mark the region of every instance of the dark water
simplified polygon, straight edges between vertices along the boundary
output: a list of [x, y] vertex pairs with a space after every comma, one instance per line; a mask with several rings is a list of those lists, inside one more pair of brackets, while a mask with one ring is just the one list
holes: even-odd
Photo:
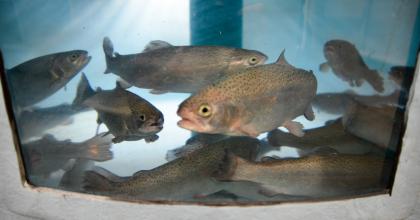
[[[260, 51], [268, 56], [267, 64], [274, 62], [282, 50], [286, 48], [286, 58], [292, 65], [307, 70], [313, 70], [318, 83], [317, 94], [328, 93], [340, 93], [350, 90], [359, 95], [373, 95], [380, 94], [366, 82], [360, 87], [352, 87], [331, 72], [321, 73], [318, 66], [325, 61], [323, 50], [324, 43], [332, 39], [344, 39], [355, 45], [367, 66], [378, 71], [384, 82], [385, 91], [379, 95], [386, 96], [393, 93], [399, 86], [387, 77], [392, 66], [415, 66], [416, 53], [419, 44], [418, 15], [419, 2], [414, 0], [356, 1], [344, 3], [331, 0], [325, 1], [256, 1], [248, 0], [231, 2], [227, 1], [106, 1], [50, 0], [20, 1], [0, 0], [0, 47], [4, 58], [5, 68], [9, 69], [30, 59], [52, 53], [77, 49], [86, 50], [92, 58], [88, 65], [81, 71], [85, 73], [92, 87], [115, 88], [116, 74], [103, 74], [106, 67], [102, 45], [103, 38], [107, 36], [112, 40], [116, 53], [129, 54], [141, 52], [146, 44], [153, 40], [163, 40], [175, 45], [219, 45], [245, 48]], [[117, 143], [112, 146], [113, 160], [94, 163], [120, 176], [129, 176], [140, 170], [149, 170], [167, 163], [166, 157], [167, 151], [184, 145], [187, 139], [191, 137], [191, 132], [176, 126], [179, 118], [176, 114], [179, 104], [190, 95], [182, 93], [169, 93], [161, 95], [150, 94], [149, 90], [133, 87], [128, 90], [141, 96], [157, 107], [165, 117], [164, 129], [158, 134], [160, 138], [155, 142], [147, 143], [143, 140]], [[62, 123], [25, 139], [20, 135], [22, 143], [33, 141], [48, 133], [58, 140], [69, 139], [73, 142], [81, 142], [95, 136], [97, 112], [90, 110], [85, 110]], [[34, 106], [44, 108], [72, 102], [75, 96], [77, 84], [80, 78], [80, 72], [62, 89]], [[83, 170], [83, 166], [74, 166], [83, 162], [88, 167], [92, 166], [91, 162], [72, 159], [67, 166], [48, 175], [32, 176], [32, 181], [38, 185], [57, 187], [65, 169]], [[343, 113], [333, 113], [321, 108], [315, 108], [315, 121], [308, 121], [301, 116], [294, 120], [301, 122], [306, 129], [322, 127], [329, 120], [339, 118]], [[389, 135], [393, 135], [387, 147], [396, 150], [404, 108], [390, 118], [397, 130], [385, 128]], [[264, 155], [284, 157], [297, 157], [303, 152], [291, 147], [284, 146], [274, 151], [260, 152], [259, 159]], [[221, 193], [202, 201], [210, 201], [229, 197], [230, 193]], [[363, 135], [363, 129], [356, 128], [358, 137], [370, 143], [375, 141]], [[404, 98], [401, 94], [393, 101], [404, 106]], [[99, 132], [107, 132], [106, 126], [101, 125]], [[74, 178], [83, 178], [83, 172], [78, 172]], [[265, 140], [267, 133], [258, 136]], [[405, 87], [410, 84], [405, 76]], [[19, 113], [15, 112], [14, 118], [19, 118]], [[338, 108], [342, 104], [333, 104]], [[389, 153], [390, 157], [397, 154]]]

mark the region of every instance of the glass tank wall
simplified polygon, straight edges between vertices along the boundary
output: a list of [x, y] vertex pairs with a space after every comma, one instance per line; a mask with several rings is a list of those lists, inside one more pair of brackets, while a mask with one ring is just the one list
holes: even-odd
[[32, 185], [107, 196], [114, 199], [134, 201], [171, 201], [216, 204], [275, 202], [330, 199], [387, 192], [391, 186], [403, 131], [405, 106], [415, 68], [420, 36], [419, 2], [414, 0], [301, 1], [251, 0], [236, 1], [214, 0], [151, 1], [49, 0], [0, 0], [0, 46], [5, 68], [1, 78], [7, 101], [11, 101], [9, 116], [16, 125], [20, 151], [27, 179]]

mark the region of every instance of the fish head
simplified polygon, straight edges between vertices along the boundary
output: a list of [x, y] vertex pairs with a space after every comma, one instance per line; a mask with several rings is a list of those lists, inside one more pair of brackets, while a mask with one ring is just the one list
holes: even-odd
[[204, 96], [193, 96], [184, 101], [179, 107], [177, 113], [182, 119], [178, 122], [178, 126], [183, 128], [189, 130], [202, 133], [208, 133], [212, 134], [221, 133], [228, 133], [229, 128], [232, 123], [236, 117], [236, 113], [238, 112], [233, 105], [228, 104], [222, 100], [217, 98], [217, 95], [213, 93], [208, 93]]
[[74, 51], [70, 51], [58, 54], [54, 61], [55, 69], [59, 69], [61, 75], [57, 77], [59, 77], [63, 79], [68, 79], [73, 77], [90, 62], [91, 58], [91, 56], [89, 56], [87, 51], [81, 50], [72, 50]]
[[346, 41], [342, 40], [331, 40], [327, 42], [326, 42], [323, 49], [324, 55], [325, 56], [327, 60], [336, 60], [340, 58], [338, 57], [343, 57], [348, 56], [348, 53], [354, 51], [355, 49], [354, 45]]
[[158, 110], [153, 108], [142, 108], [146, 110], [138, 111], [140, 112], [135, 111], [133, 115], [134, 119], [133, 118], [134, 126], [136, 131], [144, 134], [149, 133], [155, 133], [160, 132], [163, 128], [164, 121], [164, 117], [162, 113]]
[[266, 55], [258, 51], [254, 50], [236, 49], [231, 57], [230, 64], [231, 67], [240, 67], [238, 66], [245, 67], [251, 67], [261, 65], [265, 63], [268, 58]]

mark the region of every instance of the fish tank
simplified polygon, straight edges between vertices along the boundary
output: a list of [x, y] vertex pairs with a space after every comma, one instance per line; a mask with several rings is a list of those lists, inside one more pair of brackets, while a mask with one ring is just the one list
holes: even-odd
[[14, 131], [15, 143], [24, 182], [35, 188], [50, 188], [98, 196], [105, 199], [133, 202], [220, 205], [260, 205], [286, 202], [332, 200], [391, 193], [393, 182], [406, 123], [406, 105], [415, 69], [420, 37], [418, 1], [301, 1], [213, 0], [152, 1], [10, 0], [2, 0], [0, 4], [0, 18], [1, 81], [9, 118]]

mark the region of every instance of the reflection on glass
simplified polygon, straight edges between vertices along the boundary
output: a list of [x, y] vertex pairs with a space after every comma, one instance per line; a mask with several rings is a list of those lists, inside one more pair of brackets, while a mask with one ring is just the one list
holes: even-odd
[[0, 45], [6, 70], [1, 74], [12, 108], [10, 115], [16, 124], [27, 180], [33, 185], [107, 196], [114, 199], [134, 201], [169, 201], [213, 204], [258, 203], [328, 199], [388, 192], [392, 183], [404, 122], [404, 113], [415, 65], [412, 52], [419, 46], [415, 24], [419, 2], [381, 1], [354, 1], [350, 4], [333, 1], [228, 1], [93, 1], [9, 1], [0, 2], [0, 31]]

